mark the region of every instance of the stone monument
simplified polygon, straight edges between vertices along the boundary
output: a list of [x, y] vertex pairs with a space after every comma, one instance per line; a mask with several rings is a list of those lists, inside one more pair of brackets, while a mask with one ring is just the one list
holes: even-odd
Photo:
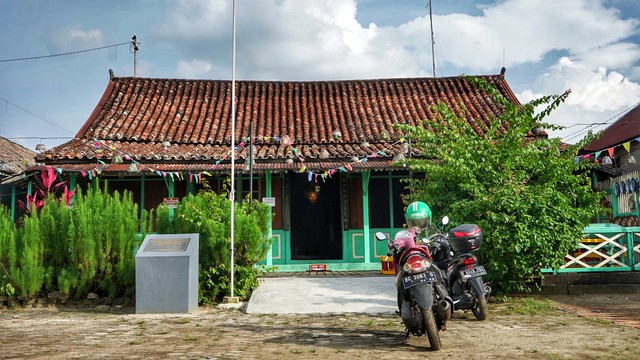
[[198, 268], [199, 234], [154, 234], [146, 236], [136, 255], [136, 313], [190, 313], [198, 309]]

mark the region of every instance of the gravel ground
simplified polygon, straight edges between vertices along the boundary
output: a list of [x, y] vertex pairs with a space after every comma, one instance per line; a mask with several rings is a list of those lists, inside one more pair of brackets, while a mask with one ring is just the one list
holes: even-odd
[[136, 315], [131, 308], [109, 310], [56, 308], [6, 310], [0, 311], [0, 358], [7, 359], [158, 359], [162, 358], [191, 359], [360, 359], [488, 359], [637, 359], [640, 352], [640, 294], [617, 294], [511, 298], [489, 302], [489, 319], [477, 322], [471, 313], [456, 312], [446, 331], [441, 333], [443, 350], [432, 352], [425, 337], [404, 339], [403, 327], [398, 317], [390, 314], [347, 314], [257, 315], [247, 314], [238, 309], [202, 308], [191, 314]]

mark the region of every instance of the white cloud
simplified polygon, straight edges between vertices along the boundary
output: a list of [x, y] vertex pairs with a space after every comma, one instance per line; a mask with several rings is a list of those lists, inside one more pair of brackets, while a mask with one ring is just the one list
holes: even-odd
[[640, 84], [633, 82], [616, 71], [608, 71], [603, 67], [593, 70], [581, 63], [572, 61], [566, 57], [562, 57], [539, 78], [534, 87], [536, 91], [528, 89], [518, 94], [518, 98], [524, 103], [547, 94], [558, 94], [570, 88], [571, 93], [565, 102], [546, 119], [547, 122], [567, 127], [566, 130], [551, 132], [552, 136], [564, 137], [567, 142], [575, 142], [585, 135], [587, 129], [598, 130], [604, 129], [607, 125], [601, 125], [590, 127], [585, 124], [605, 123], [610, 124], [640, 101]]
[[227, 25], [230, 21], [228, 19], [232, 12], [229, 1], [221, 0], [173, 0], [168, 9], [169, 11], [167, 20], [160, 28], [160, 33], [168, 37], [180, 39], [197, 39], [210, 38], [216, 33], [223, 31], [231, 32]]
[[66, 51], [72, 49], [76, 50], [81, 49], [97, 47], [103, 45], [103, 36], [102, 31], [98, 29], [84, 30], [77, 28], [67, 28], [56, 31], [52, 37], [51, 41], [56, 50], [61, 51]]
[[178, 78], [193, 79], [202, 78], [212, 70], [212, 64], [208, 62], [199, 60], [191, 60], [189, 61], [179, 61], [177, 67], [176, 74]]
[[[624, 18], [604, 0], [547, 1], [529, 0], [501, 0], [482, 7], [480, 15], [452, 14], [434, 16], [437, 56], [441, 76], [446, 75], [495, 73], [503, 65], [509, 68], [532, 68], [536, 73], [542, 69], [543, 73], [530, 88], [521, 90], [519, 97], [523, 103], [542, 95], [556, 94], [571, 88], [572, 92], [567, 101], [547, 120], [565, 126], [577, 123], [602, 122], [640, 100], [640, 85], [634, 81], [640, 80], [640, 47], [630, 39], [639, 32], [639, 19]], [[356, 19], [356, 0], [304, 0], [256, 0], [238, 2], [237, 31], [237, 75], [242, 79], [311, 80], [431, 76], [430, 25], [427, 15], [398, 26], [361, 25]], [[217, 77], [230, 72], [230, 6], [224, 1], [175, 0], [168, 14], [162, 35], [181, 49], [175, 53], [184, 59], [176, 63], [179, 77]], [[545, 69], [542, 64], [550, 61], [561, 53], [562, 58]]]
[[[473, 16], [462, 14], [443, 15], [434, 17], [435, 30], [439, 41], [446, 47], [448, 56], [445, 60], [459, 67], [471, 69], [478, 72], [491, 71], [502, 65], [503, 53], [506, 67], [510, 67], [539, 61], [552, 51], [565, 51], [571, 54], [585, 54], [592, 51], [602, 55], [604, 48], [635, 34], [639, 23], [637, 19], [621, 19], [615, 9], [605, 8], [601, 1], [583, 0], [561, 1], [511, 0], [497, 2], [489, 6], [484, 7], [482, 16]], [[428, 25], [428, 18], [424, 17], [414, 20], [415, 25], [410, 31], [424, 36], [424, 30]], [[624, 58], [633, 57], [638, 60], [638, 45], [628, 44]], [[617, 62], [621, 59], [609, 59]], [[614, 50], [622, 50], [619, 46]]]

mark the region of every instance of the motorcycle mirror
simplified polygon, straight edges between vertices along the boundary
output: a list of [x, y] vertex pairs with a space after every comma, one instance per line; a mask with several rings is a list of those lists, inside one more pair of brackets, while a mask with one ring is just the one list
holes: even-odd
[[387, 240], [387, 237], [384, 233], [380, 232], [376, 232], [374, 235], [378, 241], [383, 241]]
[[442, 220], [442, 224], [445, 225], [447, 225], [449, 223], [449, 219], [448, 216], [444, 216]]

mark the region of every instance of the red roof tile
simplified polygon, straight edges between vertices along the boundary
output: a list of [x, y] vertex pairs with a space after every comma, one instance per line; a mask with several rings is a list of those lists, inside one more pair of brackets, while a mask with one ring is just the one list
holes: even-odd
[[[379, 153], [383, 161], [377, 163], [388, 167], [389, 160], [399, 151], [401, 134], [392, 126], [397, 123], [416, 125], [419, 121], [434, 119], [433, 105], [443, 101], [464, 116], [477, 133], [483, 134], [489, 117], [499, 115], [500, 107], [485, 93], [463, 77], [287, 82], [281, 81], [236, 81], [237, 99], [235, 145], [249, 137], [249, 124], [253, 122], [257, 164], [278, 168], [272, 161], [301, 156], [304, 160], [343, 162], [355, 157], [366, 157]], [[46, 163], [90, 162], [100, 158], [109, 159], [116, 153], [130, 154], [138, 162], [214, 162], [228, 155], [231, 142], [231, 82], [219, 80], [191, 80], [136, 78], [112, 78], [96, 108], [74, 139], [40, 155], [39, 160]], [[502, 75], [481, 76], [515, 104], [520, 104]], [[293, 140], [293, 146], [282, 145], [273, 138], [287, 135]], [[249, 150], [245, 147], [238, 155], [246, 159]], [[341, 138], [334, 139], [333, 131], [341, 132]], [[328, 150], [329, 157], [321, 156], [322, 149]], [[369, 143], [368, 148], [360, 145], [365, 141]]]

